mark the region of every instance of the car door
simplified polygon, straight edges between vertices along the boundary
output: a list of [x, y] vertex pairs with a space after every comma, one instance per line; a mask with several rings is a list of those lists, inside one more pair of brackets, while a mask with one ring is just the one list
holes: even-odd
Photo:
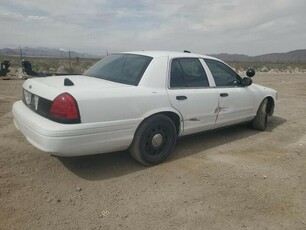
[[210, 86], [206, 73], [201, 62], [198, 58], [176, 58], [171, 60], [170, 67], [170, 77], [168, 87], [168, 95], [172, 106], [181, 113], [183, 120], [183, 130], [182, 135], [185, 135], [206, 130], [211, 129], [215, 126], [216, 116], [217, 118], [216, 108], [218, 104], [218, 95], [216, 89]]
[[242, 85], [242, 78], [233, 70], [229, 66], [222, 62], [217, 60], [211, 59], [204, 59], [206, 63], [215, 82], [217, 93], [218, 91], [218, 115], [216, 121], [216, 127], [225, 126], [250, 120], [253, 116], [254, 102], [255, 102], [253, 94], [249, 87]]

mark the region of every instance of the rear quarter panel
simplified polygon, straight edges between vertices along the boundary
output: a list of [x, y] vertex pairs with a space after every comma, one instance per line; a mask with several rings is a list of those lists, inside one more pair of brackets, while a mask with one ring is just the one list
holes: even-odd
[[152, 89], [139, 86], [131, 86], [131, 87], [107, 89], [84, 92], [75, 95], [76, 100], [77, 100], [81, 116], [81, 121], [86, 123], [89, 122], [102, 122], [119, 120], [138, 119], [142, 119], [162, 108], [167, 108], [171, 110], [167, 96], [166, 91], [162, 89]]
[[107, 88], [97, 88], [90, 90], [83, 90], [79, 92], [71, 92], [78, 102], [82, 122], [102, 122], [134, 119], [138, 120], [138, 124], [145, 118], [159, 112], [174, 112], [179, 115], [179, 114], [170, 104], [166, 90], [167, 75], [168, 67], [168, 56], [154, 58], [145, 72], [138, 86], [132, 86], [126, 85], [125, 87]]

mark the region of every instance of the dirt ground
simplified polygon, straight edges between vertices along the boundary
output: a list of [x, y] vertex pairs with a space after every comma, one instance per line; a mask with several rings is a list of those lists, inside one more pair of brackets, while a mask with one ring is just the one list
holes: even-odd
[[21, 98], [22, 80], [0, 80], [0, 229], [236, 229], [306, 229], [306, 74], [258, 74], [254, 78], [254, 82], [279, 90], [279, 97], [274, 116], [270, 118], [267, 131], [263, 132], [253, 130], [243, 125], [187, 137], [179, 140], [172, 156], [163, 164], [152, 167], [144, 167], [132, 159], [126, 151], [108, 154], [71, 158], [54, 158], [34, 148], [26, 140], [14, 127], [11, 110], [13, 102]]

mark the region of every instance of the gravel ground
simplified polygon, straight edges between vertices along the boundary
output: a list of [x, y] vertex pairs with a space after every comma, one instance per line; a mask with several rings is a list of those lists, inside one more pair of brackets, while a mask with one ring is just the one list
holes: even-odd
[[241, 125], [225, 129], [186, 137], [180, 140], [170, 158], [163, 164], [152, 167], [141, 166], [130, 157], [127, 151], [100, 155], [70, 158], [58, 158], [52, 157], [36, 149], [28, 143], [21, 133], [16, 130], [13, 123], [11, 109], [13, 102], [21, 98], [22, 80], [0, 80], [0, 229], [236, 229], [306, 229], [306, 107], [306, 74], [258, 74], [254, 78], [254, 82], [277, 89], [279, 96], [274, 116], [270, 118], [267, 132], [254, 131], [245, 125]]

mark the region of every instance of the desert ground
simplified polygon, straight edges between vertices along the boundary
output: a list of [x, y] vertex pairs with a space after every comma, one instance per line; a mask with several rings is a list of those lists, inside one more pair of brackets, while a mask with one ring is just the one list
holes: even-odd
[[179, 140], [170, 158], [164, 163], [156, 166], [144, 167], [131, 158], [127, 151], [90, 156], [69, 158], [56, 158], [42, 152], [30, 145], [22, 134], [14, 126], [11, 110], [13, 102], [20, 99], [23, 80], [0, 80], [0, 229], [236, 229], [271, 229], [275, 230], [290, 229], [306, 229], [306, 74], [256, 74], [253, 82], [277, 89], [279, 94], [274, 116], [270, 118], [267, 130], [263, 132], [250, 129], [248, 125], [242, 125], [186, 137]]

